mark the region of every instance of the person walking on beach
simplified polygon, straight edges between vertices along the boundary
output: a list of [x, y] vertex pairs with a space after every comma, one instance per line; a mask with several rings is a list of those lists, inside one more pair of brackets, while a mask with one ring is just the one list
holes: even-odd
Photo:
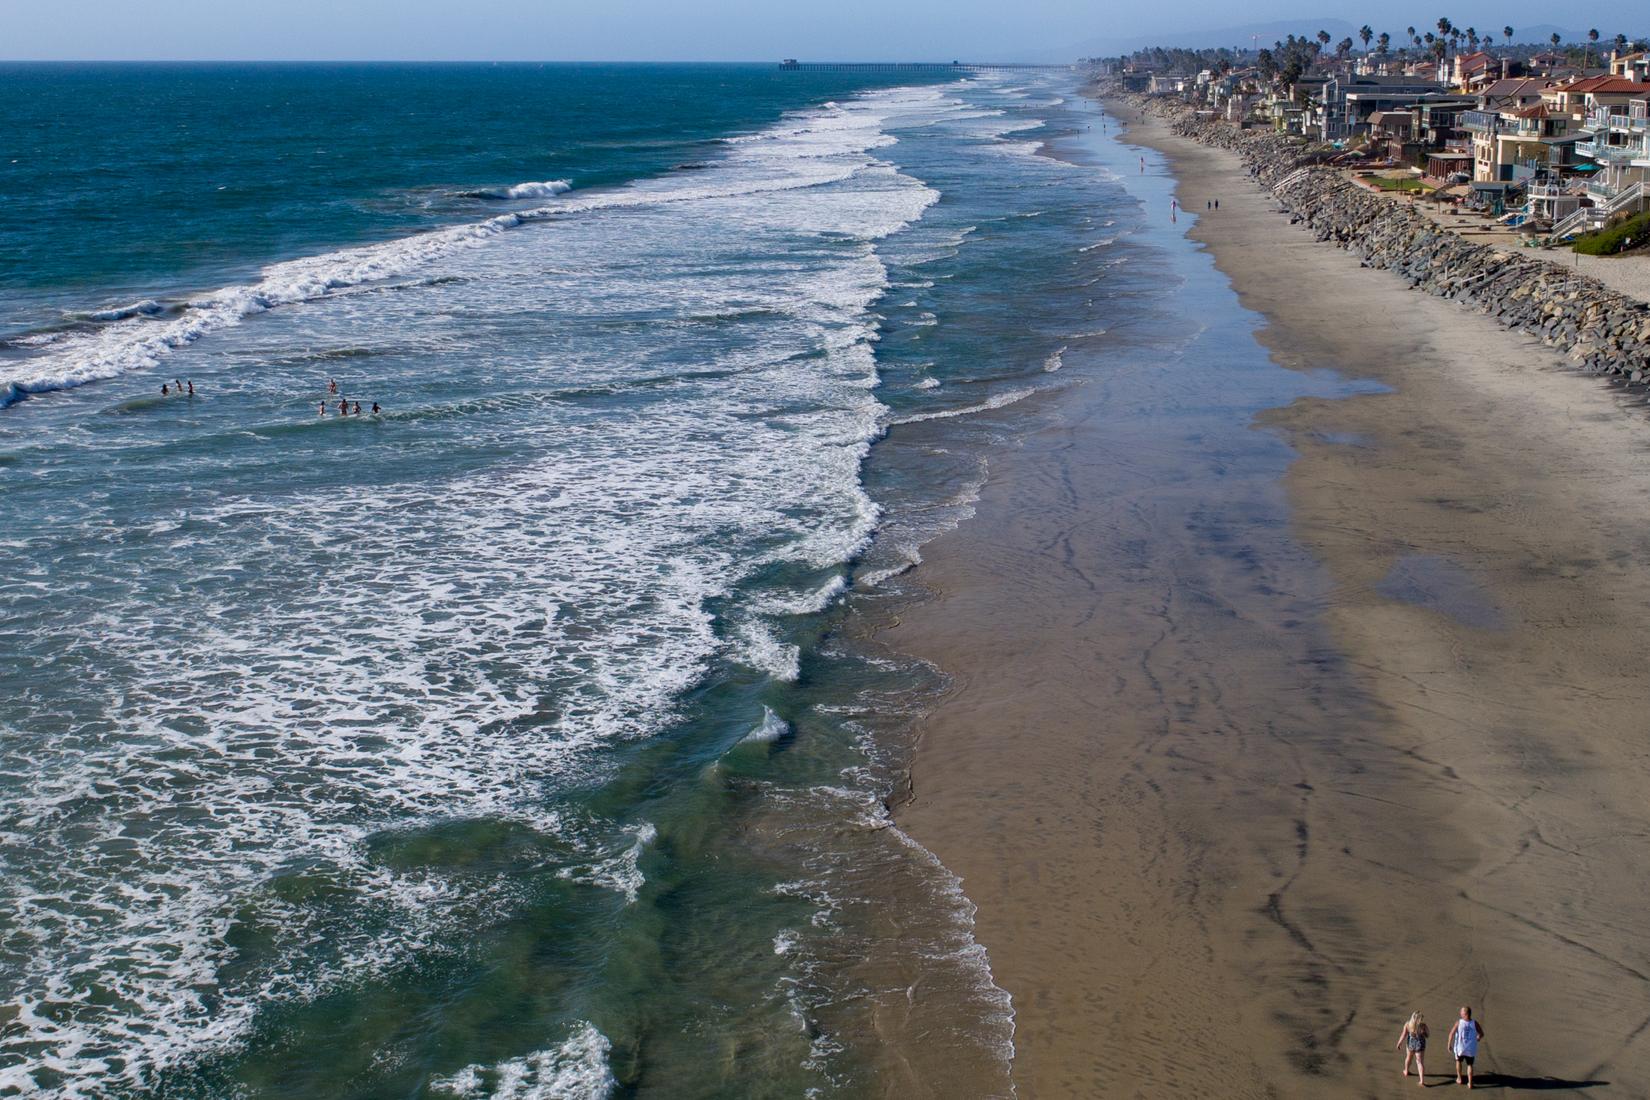
[[1448, 1040], [1450, 1048], [1456, 1060], [1456, 1084], [1462, 1084], [1463, 1067], [1465, 1071], [1465, 1084], [1469, 1089], [1473, 1087], [1473, 1068], [1478, 1046], [1484, 1035], [1484, 1028], [1472, 1017], [1472, 1009], [1468, 1006], [1462, 1006], [1459, 1011], [1459, 1018], [1452, 1027]]
[[1403, 1076], [1408, 1076], [1410, 1063], [1413, 1058], [1420, 1086], [1425, 1087], [1425, 1075], [1423, 1063], [1423, 1057], [1429, 1031], [1421, 1013], [1417, 1011], [1413, 1013], [1403, 1026], [1396, 1046], [1405, 1049], [1405, 1057], [1403, 1067]]

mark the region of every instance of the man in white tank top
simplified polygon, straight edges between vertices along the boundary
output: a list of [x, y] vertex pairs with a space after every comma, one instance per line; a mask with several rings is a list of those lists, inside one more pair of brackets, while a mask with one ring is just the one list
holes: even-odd
[[1473, 1082], [1473, 1067], [1479, 1043], [1484, 1034], [1483, 1027], [1473, 1018], [1471, 1008], [1463, 1005], [1459, 1011], [1459, 1018], [1452, 1027], [1448, 1037], [1448, 1044], [1456, 1060], [1456, 1083], [1461, 1085], [1463, 1067], [1465, 1070], [1467, 1087], [1471, 1089]]

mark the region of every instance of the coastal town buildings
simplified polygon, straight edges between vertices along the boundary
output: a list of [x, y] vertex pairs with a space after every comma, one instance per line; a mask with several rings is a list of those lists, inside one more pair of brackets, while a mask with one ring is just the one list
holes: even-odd
[[1184, 73], [1153, 73], [1142, 83], [1153, 93], [1191, 99], [1203, 117], [1218, 118], [1236, 127], [1266, 127], [1414, 172], [1428, 193], [1555, 233], [1582, 231], [1618, 214], [1650, 207], [1650, 54], [1617, 49], [1579, 59], [1598, 68], [1579, 68], [1576, 52], [1494, 50], [1450, 51], [1439, 48], [1433, 57], [1320, 55], [1301, 37], [1294, 49], [1306, 48], [1315, 63], [1279, 73], [1275, 58], [1256, 53], [1253, 64], [1224, 64]]

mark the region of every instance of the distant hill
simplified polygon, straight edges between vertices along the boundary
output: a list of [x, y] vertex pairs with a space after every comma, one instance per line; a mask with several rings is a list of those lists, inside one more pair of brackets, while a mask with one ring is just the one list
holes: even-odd
[[1078, 51], [1081, 56], [1115, 56], [1150, 47], [1197, 49], [1218, 47], [1249, 48], [1253, 45], [1267, 47], [1291, 34], [1313, 36], [1320, 30], [1328, 31], [1333, 41], [1348, 37], [1356, 38], [1357, 26], [1345, 20], [1318, 18], [1256, 23], [1220, 28], [1125, 37], [1092, 39], [1079, 44]]

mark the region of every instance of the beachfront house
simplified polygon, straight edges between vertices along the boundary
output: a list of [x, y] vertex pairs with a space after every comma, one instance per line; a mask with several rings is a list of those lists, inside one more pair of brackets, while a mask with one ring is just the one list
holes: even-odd
[[[1436, 153], [1470, 153], [1470, 143], [1459, 125], [1462, 114], [1477, 107], [1475, 101], [1464, 97], [1426, 96], [1401, 109], [1375, 112], [1370, 118], [1372, 146], [1383, 149], [1389, 160], [1426, 170], [1429, 157]], [[1446, 175], [1461, 169], [1449, 168]]]
[[1612, 50], [1609, 69], [1610, 75], [1622, 77], [1642, 83], [1650, 83], [1650, 56], [1642, 52], [1624, 53]]
[[1462, 125], [1471, 137], [1473, 156], [1473, 181], [1488, 183], [1520, 183], [1530, 180], [1540, 171], [1560, 172], [1578, 167], [1577, 151], [1584, 137], [1575, 118], [1551, 110], [1544, 101], [1526, 107], [1496, 111], [1475, 110], [1462, 115]]
[[1409, 76], [1383, 76], [1337, 73], [1325, 80], [1319, 99], [1320, 104], [1318, 138], [1324, 142], [1343, 141], [1369, 130], [1369, 115], [1376, 112], [1407, 107], [1426, 94], [1444, 92], [1443, 86], [1438, 81]]
[[1646, 181], [1650, 181], [1650, 84], [1635, 84], [1638, 93], [1617, 103], [1616, 96], [1606, 94], [1587, 98], [1585, 141], [1578, 146], [1578, 153], [1591, 159], [1598, 167], [1586, 187], [1595, 207], [1614, 213], [1650, 208], [1645, 192]]
[[1489, 111], [1524, 108], [1542, 102], [1545, 91], [1551, 86], [1552, 82], [1545, 79], [1526, 77], [1511, 77], [1494, 81], [1477, 92], [1478, 109]]
[[1503, 62], [1482, 51], [1455, 55], [1450, 71], [1449, 82], [1457, 90], [1465, 92], [1475, 91], [1492, 82], [1502, 74]]

